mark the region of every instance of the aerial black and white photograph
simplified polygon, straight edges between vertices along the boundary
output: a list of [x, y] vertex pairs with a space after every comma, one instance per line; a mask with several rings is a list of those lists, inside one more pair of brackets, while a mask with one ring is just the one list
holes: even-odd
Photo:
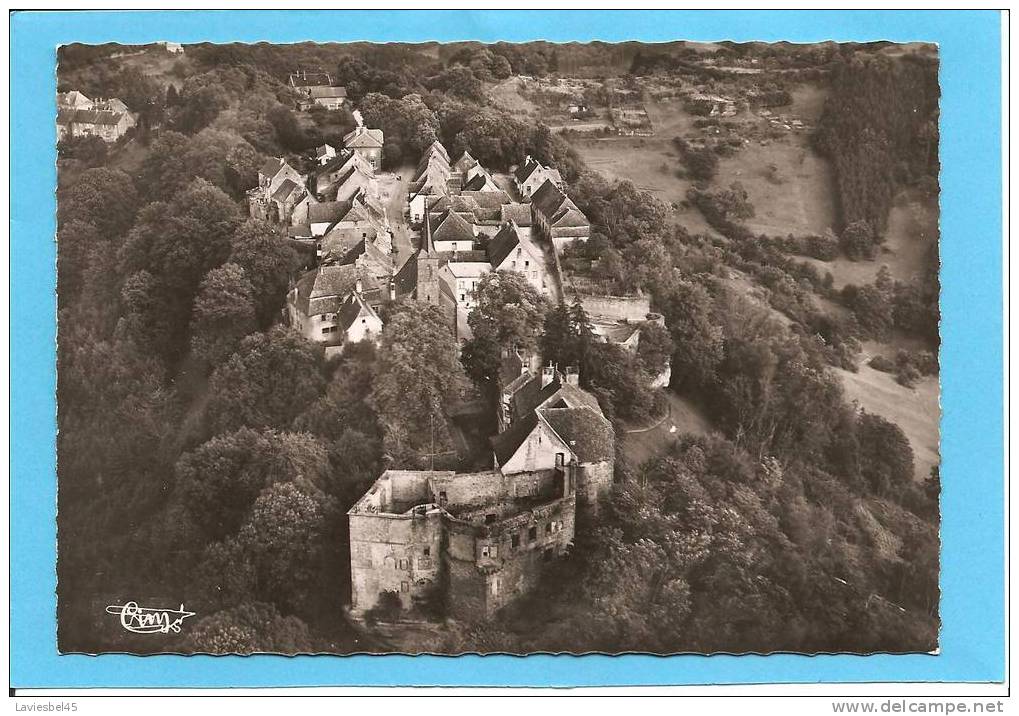
[[57, 636], [60, 653], [131, 654], [932, 653], [939, 649], [940, 480], [939, 475], [939, 53], [936, 44], [687, 41], [668, 42], [235, 43], [65, 44], [56, 49], [57, 250]]

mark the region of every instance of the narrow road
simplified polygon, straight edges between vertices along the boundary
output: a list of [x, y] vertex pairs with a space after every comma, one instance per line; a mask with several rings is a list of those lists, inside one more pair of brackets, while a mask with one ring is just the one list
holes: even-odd
[[386, 210], [393, 233], [393, 244], [395, 251], [393, 256], [395, 267], [398, 270], [416, 249], [411, 236], [411, 232], [405, 212], [407, 205], [407, 189], [414, 172], [414, 165], [407, 164], [392, 171], [378, 174], [379, 188], [386, 206]]

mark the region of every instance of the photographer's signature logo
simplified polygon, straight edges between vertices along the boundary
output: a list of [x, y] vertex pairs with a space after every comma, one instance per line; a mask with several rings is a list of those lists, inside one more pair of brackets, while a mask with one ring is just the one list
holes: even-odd
[[187, 618], [195, 615], [195, 613], [186, 611], [182, 603], [178, 609], [161, 609], [140, 607], [136, 602], [130, 601], [123, 605], [110, 605], [106, 607], [106, 612], [120, 617], [121, 624], [125, 630], [140, 634], [180, 632], [182, 623]]

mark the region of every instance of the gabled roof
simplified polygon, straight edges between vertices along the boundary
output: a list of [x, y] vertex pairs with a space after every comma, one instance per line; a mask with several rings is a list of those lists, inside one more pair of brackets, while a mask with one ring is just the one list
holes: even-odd
[[335, 156], [336, 152], [335, 148], [328, 144], [323, 144], [323, 145], [316, 147], [316, 157], [319, 158], [326, 156], [330, 157]]
[[570, 202], [568, 206], [566, 204], [550, 219], [550, 223], [554, 226], [561, 227], [577, 227], [588, 226], [589, 222], [584, 214]]
[[449, 154], [440, 141], [434, 140], [425, 151], [423, 156], [427, 157], [433, 154], [437, 154], [443, 157], [448, 165], [450, 159]]
[[58, 93], [57, 100], [59, 106], [66, 106], [74, 109], [84, 107], [92, 106], [93, 102], [89, 98], [79, 91], [74, 90], [64, 93]]
[[532, 226], [532, 218], [530, 205], [512, 202], [510, 203], [501, 205], [501, 221], [506, 222], [513, 221], [517, 226], [524, 227]]
[[547, 179], [533, 195], [531, 203], [534, 209], [546, 217], [550, 224], [561, 226], [587, 226], [589, 223], [586, 217], [567, 195]]
[[604, 416], [587, 406], [575, 408], [544, 408], [537, 411], [553, 430], [570, 448], [581, 463], [606, 461], [614, 459], [614, 433], [610, 422]]
[[491, 264], [487, 262], [461, 261], [452, 262], [446, 263], [446, 267], [455, 278], [476, 278], [490, 272], [492, 268]]
[[476, 173], [463, 184], [461, 191], [465, 192], [472, 191], [478, 192], [485, 191], [501, 191], [498, 186], [487, 172], [481, 171]]
[[348, 148], [382, 148], [384, 143], [384, 137], [382, 129], [370, 129], [362, 127], [358, 127], [343, 137], [344, 146]]
[[58, 112], [58, 123], [63, 124], [68, 124], [73, 123], [80, 124], [103, 125], [118, 125], [125, 115], [122, 113], [109, 110], [85, 109], [66, 109]]
[[288, 178], [283, 181], [272, 195], [272, 199], [275, 201], [283, 201], [293, 193], [301, 190], [300, 184], [299, 185]]
[[259, 170], [259, 174], [263, 175], [270, 178], [275, 177], [276, 175], [287, 163], [285, 159], [281, 157], [273, 157], [266, 160]]
[[557, 370], [548, 385], [542, 387], [542, 376], [539, 372], [511, 395], [511, 399], [516, 416], [522, 416], [532, 412], [539, 407], [579, 407], [586, 406], [591, 408], [600, 414], [601, 410], [596, 398], [591, 394], [578, 387], [563, 381], [560, 374]]
[[517, 169], [514, 173], [514, 177], [518, 183], [522, 183], [528, 179], [534, 171], [541, 166], [539, 162], [528, 155], [524, 161]]
[[394, 278], [397, 294], [397, 296], [401, 297], [409, 295], [413, 293], [417, 286], [417, 269], [418, 252], [414, 252], [397, 272]]
[[466, 149], [459, 158], [453, 163], [452, 168], [457, 171], [464, 172], [470, 168], [478, 165], [479, 163]]
[[303, 276], [297, 283], [297, 303], [299, 310], [306, 315], [320, 315], [326, 313], [335, 313], [343, 300], [355, 287], [358, 276], [357, 268], [353, 264], [335, 265], [322, 265]]
[[511, 197], [504, 191], [484, 191], [464, 190], [459, 196], [465, 200], [470, 200], [475, 206], [483, 208], [496, 210], [501, 208], [504, 204], [508, 204], [512, 202]]
[[350, 201], [329, 201], [310, 205], [308, 209], [308, 224], [323, 223], [334, 224], [349, 209]]
[[505, 223], [488, 244], [488, 250], [489, 260], [493, 268], [497, 269], [520, 243], [519, 237], [515, 226], [511, 223]]
[[538, 419], [535, 413], [531, 412], [515, 422], [506, 430], [491, 438], [491, 443], [498, 463], [502, 465], [509, 461], [527, 439], [538, 424]]
[[531, 203], [533, 207], [544, 215], [549, 216], [553, 215], [567, 198], [565, 194], [551, 181], [547, 180], [532, 194]]
[[451, 209], [448, 209], [434, 218], [430, 217], [431, 235], [432, 241], [474, 241], [474, 234], [470, 224], [467, 220]]
[[366, 302], [360, 294], [354, 292], [348, 298], [342, 306], [337, 316], [337, 323], [344, 331], [348, 330], [362, 313], [366, 313], [368, 317], [378, 318], [376, 311]]
[[329, 86], [311, 86], [309, 89], [309, 95], [311, 99], [328, 99], [337, 98], [341, 99], [346, 98], [347, 95], [345, 87]]

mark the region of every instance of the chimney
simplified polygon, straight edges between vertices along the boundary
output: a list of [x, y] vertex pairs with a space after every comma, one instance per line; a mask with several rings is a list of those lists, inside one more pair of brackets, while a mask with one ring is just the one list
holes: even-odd
[[394, 278], [390, 278], [389, 285], [389, 301], [396, 301], [396, 287]]
[[549, 385], [553, 380], [555, 376], [555, 368], [552, 364], [547, 366], [543, 366], [542, 370], [541, 387], [543, 388]]
[[355, 293], [360, 294], [362, 293], [363, 284], [362, 283], [362, 279], [358, 276], [355, 283]]
[[579, 386], [579, 369], [573, 365], [566, 368], [565, 379], [566, 383], [573, 386]]

